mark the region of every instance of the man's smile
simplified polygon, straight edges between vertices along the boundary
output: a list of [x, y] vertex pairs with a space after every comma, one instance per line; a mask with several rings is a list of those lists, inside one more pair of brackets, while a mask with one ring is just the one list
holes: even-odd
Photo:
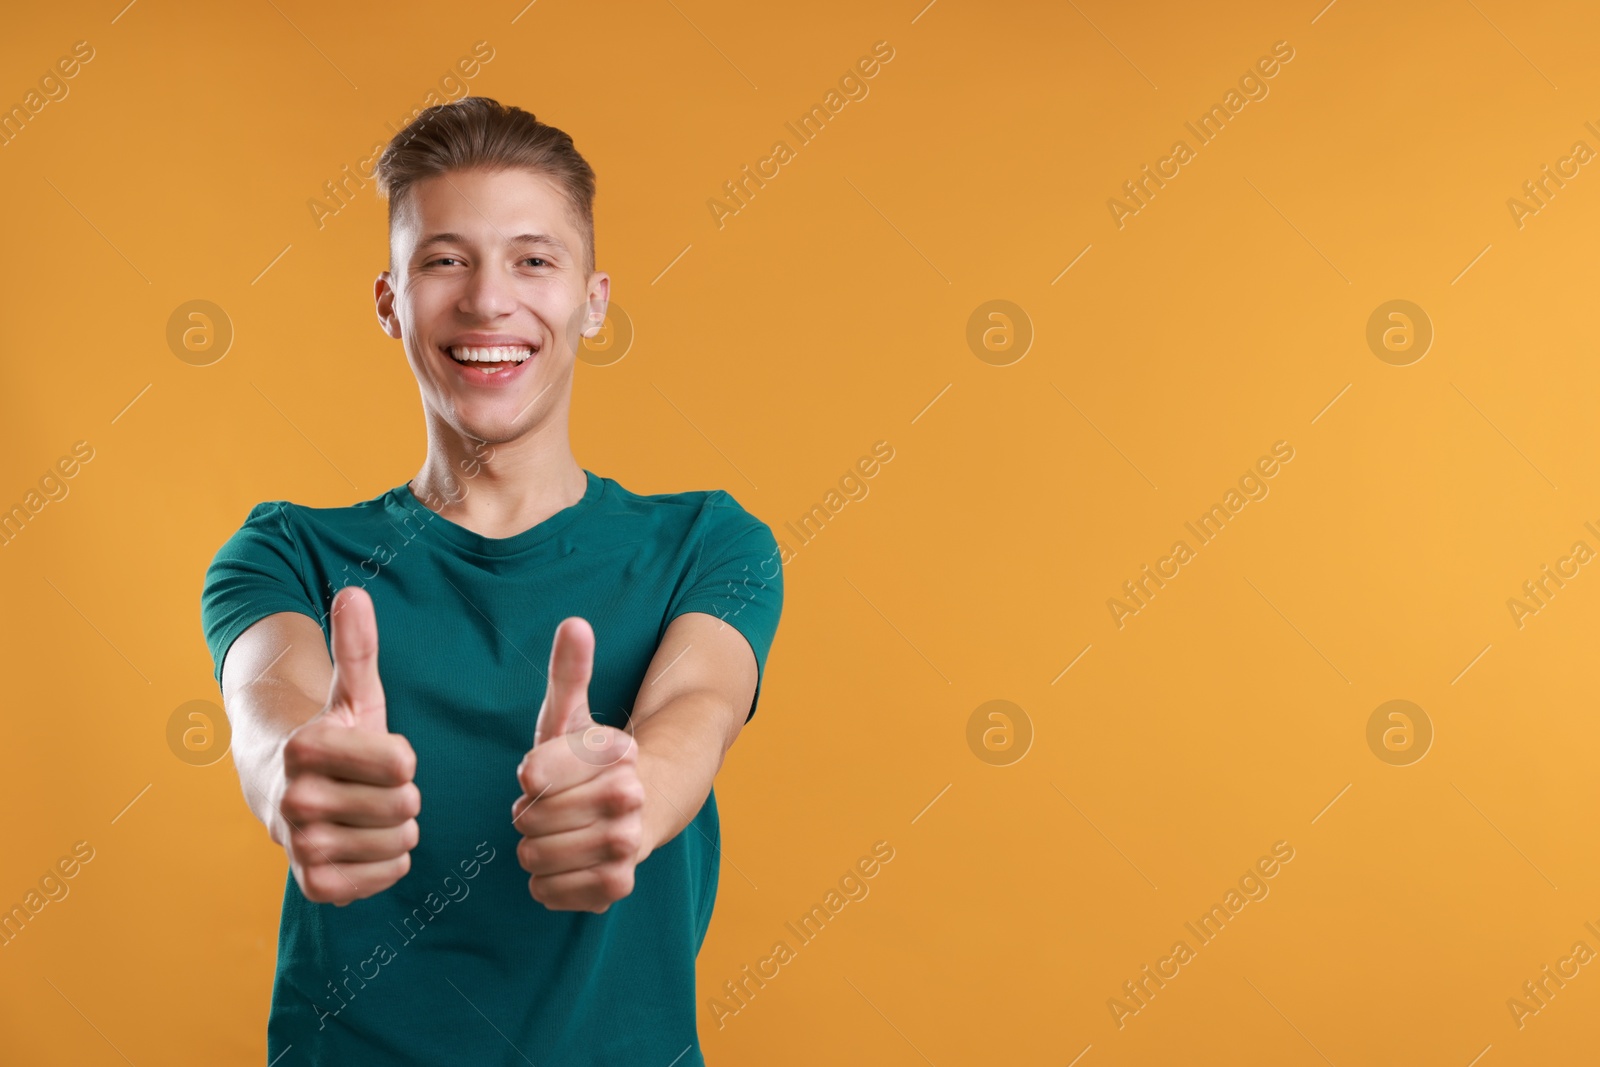
[[497, 385], [517, 377], [520, 368], [538, 354], [540, 347], [537, 343], [520, 337], [493, 337], [474, 335], [459, 339], [456, 343], [441, 346], [443, 351], [458, 368], [466, 380], [479, 384], [493, 382]]

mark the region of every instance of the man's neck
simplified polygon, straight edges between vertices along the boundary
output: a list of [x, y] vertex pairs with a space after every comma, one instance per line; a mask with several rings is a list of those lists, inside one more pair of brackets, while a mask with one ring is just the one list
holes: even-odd
[[565, 427], [539, 427], [513, 441], [489, 445], [466, 437], [448, 428], [429, 431], [429, 451], [417, 476], [409, 484], [412, 492], [425, 506], [451, 521], [485, 537], [507, 538], [525, 531], [582, 499], [587, 487], [587, 476], [573, 455]]

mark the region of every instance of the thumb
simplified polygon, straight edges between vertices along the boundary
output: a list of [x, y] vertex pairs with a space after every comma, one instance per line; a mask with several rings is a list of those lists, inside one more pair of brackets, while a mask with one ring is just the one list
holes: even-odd
[[374, 606], [369, 594], [358, 586], [342, 588], [335, 596], [331, 612], [333, 675], [329, 698], [330, 707], [343, 707], [348, 711], [350, 724], [358, 728], [386, 732], [386, 702], [378, 670], [378, 637]]
[[546, 694], [537, 719], [534, 742], [535, 746], [552, 738], [594, 726], [589, 710], [588, 687], [592, 676], [595, 638], [592, 628], [584, 618], [574, 616], [563, 620], [557, 627], [552, 647]]

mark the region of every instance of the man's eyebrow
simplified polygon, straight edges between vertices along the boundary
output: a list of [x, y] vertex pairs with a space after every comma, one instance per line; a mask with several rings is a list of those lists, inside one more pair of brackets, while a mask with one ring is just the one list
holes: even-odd
[[[510, 239], [510, 243], [517, 246], [532, 245], [548, 245], [567, 252], [567, 245], [552, 234], [522, 234]], [[419, 252], [437, 244], [466, 244], [468, 239], [459, 234], [447, 232], [431, 234], [420, 242], [416, 247]]]

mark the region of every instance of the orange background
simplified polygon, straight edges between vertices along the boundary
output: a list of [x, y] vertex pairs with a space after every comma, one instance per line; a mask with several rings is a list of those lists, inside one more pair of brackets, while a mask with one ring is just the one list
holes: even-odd
[[[197, 615], [204, 565], [258, 500], [336, 506], [375, 496], [415, 474], [424, 449], [415, 383], [370, 305], [386, 252], [383, 210], [370, 185], [319, 229], [306, 202], [370, 153], [480, 39], [495, 50], [469, 86], [567, 129], [599, 173], [598, 254], [637, 336], [620, 362], [577, 366], [572, 440], [579, 463], [641, 493], [724, 487], [796, 549], [760, 709], [717, 781], [726, 838], [721, 894], [698, 968], [702, 1006], [882, 839], [896, 858], [724, 1026], [698, 1016], [710, 1063], [1563, 1064], [1592, 1059], [1600, 1018], [1600, 966], [1588, 965], [1519, 1029], [1506, 1003], [1600, 924], [1594, 662], [1600, 583], [1587, 566], [1519, 629], [1505, 603], [1599, 524], [1593, 258], [1600, 185], [1591, 163], [1519, 229], [1506, 202], [1600, 123], [1595, 10], [1579, 3], [1271, 4], [815, 4], [780, 12], [714, 0], [627, 4], [372, 5], [362, 13], [292, 0], [222, 9], [115, 0], [14, 13], [0, 47], [0, 103], [17, 102], [79, 39], [96, 55], [0, 154], [8, 226], [0, 506], [10, 508], [80, 439], [95, 455], [0, 553], [9, 737], [0, 752], [0, 902], [9, 907], [81, 839], [96, 855], [0, 956], [0, 1037], [8, 1062], [88, 1064], [261, 1062], [285, 859], [246, 810], [230, 760], [192, 767], [168, 748], [167, 721], [184, 702], [218, 698]], [[1282, 439], [1296, 451], [1255, 500], [1119, 630], [1105, 604]], [[1295, 58], [1121, 230], [1106, 204], [1281, 39]], [[1119, 1029], [1107, 1005], [1280, 840], [1296, 850], [1269, 888]], [[717, 228], [707, 204], [881, 39], [895, 58], [736, 215]], [[1393, 298], [1424, 308], [1437, 335], [1420, 362], [1391, 366], [1367, 347], [1368, 316]], [[193, 367], [167, 346], [168, 316], [194, 298], [219, 304], [236, 333], [224, 359]], [[1367, 747], [1368, 717], [1391, 698], [1421, 706], [1435, 734], [1422, 760], [1396, 767]], [[968, 318], [995, 298], [1019, 305], [1036, 334], [1023, 358], [997, 367], [967, 346]], [[809, 546], [784, 533], [879, 439], [896, 454]], [[995, 698], [1015, 702], [1032, 725], [1031, 748], [1016, 756], [968, 747], [968, 719]]]

